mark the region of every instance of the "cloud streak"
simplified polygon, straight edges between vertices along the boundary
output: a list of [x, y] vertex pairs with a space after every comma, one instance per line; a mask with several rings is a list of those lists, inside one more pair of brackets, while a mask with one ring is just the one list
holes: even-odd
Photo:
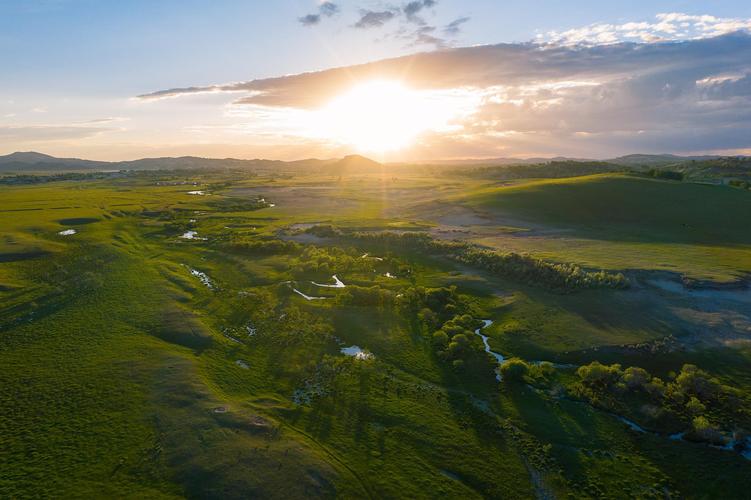
[[437, 4], [436, 0], [414, 0], [406, 4], [402, 9], [408, 21], [421, 25], [426, 23], [419, 15], [422, 10], [433, 7]]
[[397, 17], [397, 13], [392, 10], [377, 11], [363, 10], [359, 20], [354, 25], [355, 28], [361, 29], [378, 28]]
[[338, 4], [330, 1], [325, 1], [319, 5], [318, 11], [315, 13], [308, 14], [297, 19], [302, 25], [307, 27], [319, 24], [323, 18], [334, 16], [340, 12], [340, 8]]
[[447, 35], [451, 36], [455, 36], [461, 32], [462, 25], [470, 21], [470, 17], [461, 17], [454, 20], [448, 24], [443, 28], [443, 32]]

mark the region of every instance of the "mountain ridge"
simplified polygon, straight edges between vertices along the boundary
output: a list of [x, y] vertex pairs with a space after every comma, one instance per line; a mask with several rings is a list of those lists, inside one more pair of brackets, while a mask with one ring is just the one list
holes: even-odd
[[289, 168], [324, 168], [333, 172], [351, 172], [358, 170], [382, 169], [386, 166], [419, 165], [430, 166], [503, 166], [540, 164], [554, 162], [599, 162], [627, 167], [662, 167], [694, 161], [716, 160], [724, 157], [718, 155], [682, 156], [671, 154], [646, 154], [636, 153], [603, 160], [581, 158], [555, 157], [506, 158], [466, 159], [381, 163], [361, 155], [353, 154], [340, 158], [324, 159], [312, 158], [288, 161], [267, 159], [212, 158], [193, 156], [165, 157], [151, 157], [132, 160], [112, 161], [90, 160], [78, 158], [61, 158], [34, 151], [24, 151], [0, 156], [0, 172], [27, 173], [27, 172], [93, 170], [162, 170], [244, 168], [265, 170]]

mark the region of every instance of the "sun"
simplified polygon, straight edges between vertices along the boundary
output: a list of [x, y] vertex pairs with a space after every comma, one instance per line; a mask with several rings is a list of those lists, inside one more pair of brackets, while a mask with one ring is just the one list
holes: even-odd
[[383, 153], [402, 149], [412, 144], [421, 133], [444, 127], [455, 113], [450, 99], [444, 99], [430, 92], [413, 90], [397, 81], [379, 80], [361, 84], [336, 97], [319, 111], [316, 121], [322, 135], [341, 143], [347, 144], [363, 152]]

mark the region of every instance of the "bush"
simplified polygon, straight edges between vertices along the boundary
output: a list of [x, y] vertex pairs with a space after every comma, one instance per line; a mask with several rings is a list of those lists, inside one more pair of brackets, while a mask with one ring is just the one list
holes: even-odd
[[312, 234], [319, 237], [326, 238], [331, 238], [339, 236], [342, 234], [340, 230], [331, 225], [325, 224], [327, 225], [315, 225], [305, 230], [306, 233]]
[[623, 381], [630, 390], [642, 389], [650, 380], [650, 374], [644, 369], [637, 367], [630, 367], [623, 371]]
[[691, 416], [698, 416], [702, 414], [706, 409], [705, 405], [700, 402], [696, 397], [692, 396], [686, 404], [685, 407], [688, 412]]
[[666, 170], [652, 169], [647, 172], [649, 176], [660, 179], [680, 181], [684, 180], [684, 174], [681, 172]]
[[469, 345], [469, 338], [463, 333], [458, 333], [452, 337], [447, 349], [447, 354], [452, 357], [459, 357], [465, 352]]
[[346, 305], [365, 306], [372, 306], [381, 307], [393, 303], [394, 295], [392, 291], [384, 289], [379, 286], [366, 287], [362, 287], [354, 285], [349, 285], [337, 296], [337, 303]]
[[449, 342], [449, 338], [447, 334], [443, 330], [438, 330], [433, 334], [432, 338], [432, 342], [434, 347], [440, 350], [445, 349]]
[[710, 378], [708, 374], [694, 365], [686, 364], [682, 368], [681, 372], [676, 378], [675, 383], [684, 394], [695, 395], [699, 400], [703, 401], [716, 399], [722, 391], [721, 385], [717, 380]]
[[529, 375], [534, 379], [539, 382], [546, 382], [554, 375], [556, 371], [554, 366], [551, 362], [544, 361], [534, 365], [530, 365], [529, 370]]
[[702, 416], [697, 416], [692, 421], [692, 435], [700, 440], [716, 444], [723, 444], [723, 438], [721, 432], [714, 425], [710, 423], [708, 419]]
[[630, 284], [622, 273], [609, 273], [602, 271], [587, 271], [575, 265], [552, 263], [526, 255], [511, 252], [503, 253], [484, 249], [468, 243], [450, 242], [435, 240], [425, 233], [397, 233], [385, 231], [376, 233], [366, 232], [347, 233], [346, 236], [362, 243], [382, 246], [389, 249], [399, 249], [427, 254], [442, 255], [460, 263], [478, 267], [498, 275], [534, 285], [543, 285], [552, 289], [566, 291], [590, 288], [627, 288]]
[[583, 384], [592, 387], [607, 388], [619, 382], [622, 376], [621, 365], [617, 364], [611, 365], [604, 365], [597, 361], [593, 361], [591, 364], [582, 366], [577, 369], [577, 374], [580, 378]]
[[503, 363], [500, 368], [501, 375], [502, 379], [511, 382], [523, 382], [530, 371], [530, 366], [524, 361], [518, 358], [511, 358]]
[[230, 250], [241, 253], [259, 255], [269, 255], [288, 254], [296, 252], [300, 250], [301, 246], [295, 242], [274, 239], [270, 240], [257, 240], [242, 242], [234, 242], [228, 245]]

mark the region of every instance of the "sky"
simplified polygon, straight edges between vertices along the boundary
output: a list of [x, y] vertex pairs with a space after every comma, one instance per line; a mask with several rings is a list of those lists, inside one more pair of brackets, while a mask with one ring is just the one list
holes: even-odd
[[604, 2], [600, 1], [316, 0], [159, 0], [0, 0], [0, 154], [31, 150], [57, 155], [109, 160], [188, 155], [218, 157], [295, 159], [359, 153], [387, 161], [501, 157], [562, 156], [601, 158], [630, 153], [751, 154], [751, 3], [746, 0]]

